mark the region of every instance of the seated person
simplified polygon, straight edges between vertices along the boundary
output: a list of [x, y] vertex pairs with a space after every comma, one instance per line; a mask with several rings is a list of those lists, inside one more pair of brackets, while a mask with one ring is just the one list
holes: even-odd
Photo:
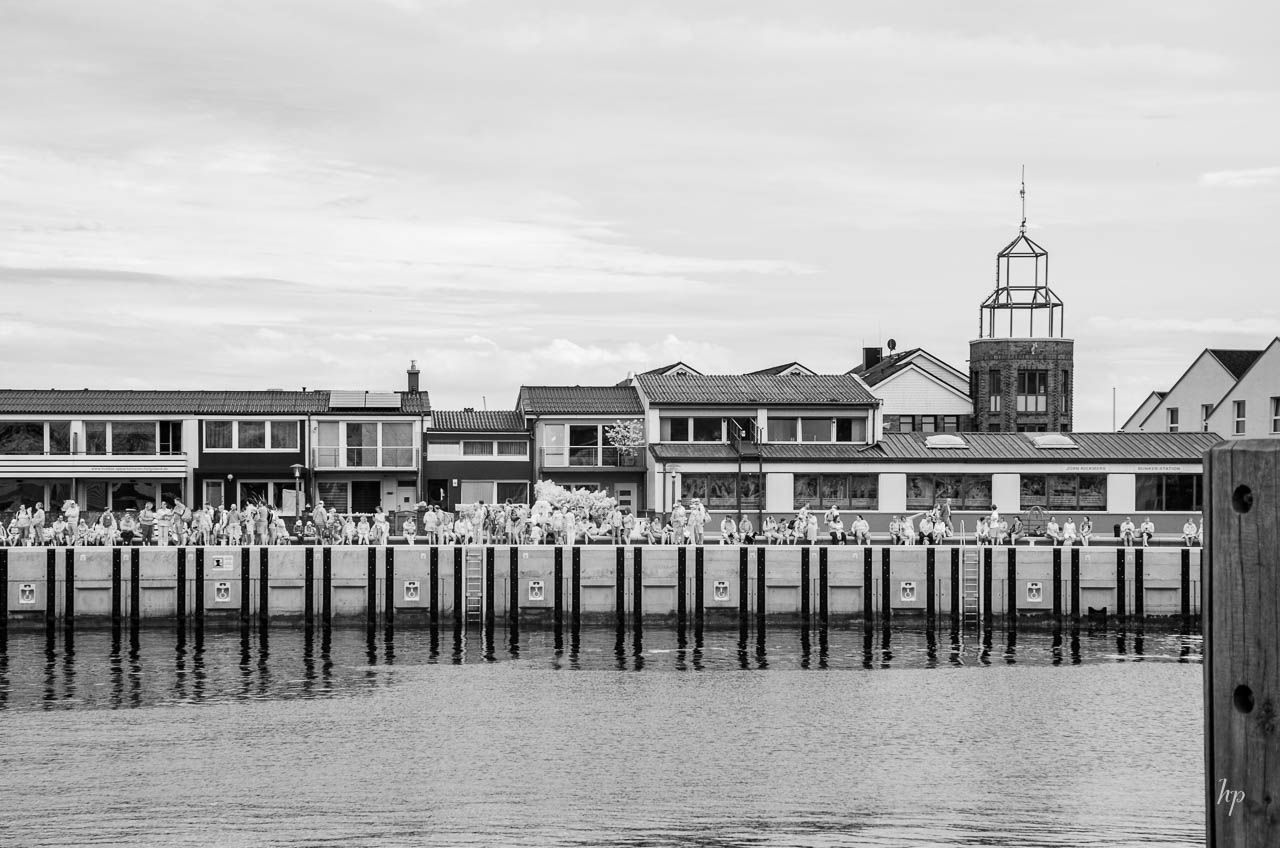
[[1002, 545], [1006, 543], [1007, 528], [1008, 528], [1007, 522], [1002, 519], [994, 522], [989, 522], [988, 527], [990, 540], [993, 545]]
[[1093, 534], [1093, 528], [1091, 518], [1086, 515], [1082, 520], [1079, 531], [1080, 535], [1080, 544], [1087, 547]]
[[741, 544], [753, 545], [756, 541], [754, 528], [752, 523], [745, 515], [739, 523], [738, 530]]
[[1120, 524], [1120, 538], [1123, 546], [1128, 547], [1133, 545], [1136, 534], [1136, 527], [1129, 516]]
[[932, 544], [940, 544], [948, 537], [948, 529], [946, 525], [935, 512], [933, 519], [933, 525], [932, 532], [929, 537]]
[[1016, 545], [1018, 539], [1023, 538], [1026, 534], [1025, 529], [1022, 523], [1020, 516], [1015, 516], [1012, 527], [1009, 530], [1009, 544]]
[[853, 543], [856, 545], [870, 545], [870, 539], [869, 524], [860, 513], [855, 518], [851, 526], [851, 530], [853, 537]]
[[1053, 545], [1061, 545], [1063, 541], [1063, 535], [1055, 517], [1051, 516], [1046, 525], [1045, 532], [1045, 536], [1050, 540]]
[[1197, 532], [1197, 545], [1203, 546], [1203, 539], [1204, 535], [1203, 526], [1203, 518], [1201, 518], [1198, 525]]
[[1148, 515], [1141, 526], [1139, 532], [1143, 547], [1147, 547], [1150, 540], [1154, 537], [1155, 526]]
[[733, 518], [729, 516], [725, 516], [720, 525], [720, 544], [725, 545], [738, 544], [738, 528]]
[[974, 535], [975, 544], [980, 547], [983, 546], [989, 542], [989, 525], [987, 517], [980, 517], [977, 522]]
[[920, 544], [927, 544], [931, 542], [934, 530], [934, 523], [930, 513], [925, 513], [921, 518], [919, 526], [919, 540]]
[[894, 545], [902, 544], [901, 538], [901, 523], [898, 515], [895, 514], [891, 519], [889, 525], [890, 543]]
[[902, 544], [907, 545], [913, 545], [916, 540], [916, 533], [912, 515], [906, 515], [901, 519], [900, 526], [900, 532], [903, 540]]
[[1198, 532], [1193, 517], [1189, 517], [1183, 527], [1182, 534], [1184, 544], [1188, 547], [1195, 546], [1198, 542]]
[[1077, 529], [1075, 524], [1069, 515], [1062, 526], [1061, 530], [1063, 547], [1069, 547], [1074, 545], [1078, 538]]

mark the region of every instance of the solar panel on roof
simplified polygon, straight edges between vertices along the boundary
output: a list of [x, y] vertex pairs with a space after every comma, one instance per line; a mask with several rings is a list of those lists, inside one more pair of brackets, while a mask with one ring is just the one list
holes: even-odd
[[330, 407], [340, 409], [387, 408], [399, 408], [401, 404], [399, 394], [392, 392], [336, 391], [330, 391]]

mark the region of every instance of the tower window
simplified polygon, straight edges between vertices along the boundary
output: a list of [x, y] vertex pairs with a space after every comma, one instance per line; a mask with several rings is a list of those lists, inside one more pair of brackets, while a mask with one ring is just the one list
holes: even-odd
[[989, 411], [996, 413], [1001, 412], [1001, 401], [1002, 391], [1000, 370], [996, 369], [991, 369], [988, 374]]
[[1172, 433], [1179, 431], [1179, 408], [1169, 408], [1166, 410], [1167, 416], [1167, 431]]
[[1048, 388], [1048, 370], [1028, 370], [1020, 369], [1017, 374], [1017, 383], [1016, 412], [1042, 413], [1047, 412]]

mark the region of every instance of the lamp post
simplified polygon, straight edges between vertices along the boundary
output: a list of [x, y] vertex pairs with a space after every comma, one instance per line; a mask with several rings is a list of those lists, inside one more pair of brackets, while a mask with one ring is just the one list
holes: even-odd
[[301, 516], [300, 481], [301, 473], [304, 470], [305, 466], [296, 463], [291, 466], [295, 480], [295, 521], [299, 520]]
[[677, 475], [681, 469], [679, 465], [668, 465], [667, 470], [671, 475], [671, 500], [668, 506], [668, 512], [673, 509], [678, 501], [677, 480]]

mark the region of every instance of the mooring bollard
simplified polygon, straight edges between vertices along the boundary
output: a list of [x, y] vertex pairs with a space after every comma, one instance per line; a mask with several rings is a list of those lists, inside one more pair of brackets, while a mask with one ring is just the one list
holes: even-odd
[[1205, 505], [1206, 567], [1201, 589], [1205, 645], [1204, 684], [1207, 847], [1212, 848], [1265, 848], [1280, 844], [1280, 800], [1280, 737], [1277, 733], [1277, 701], [1280, 696], [1280, 642], [1275, 638], [1280, 621], [1280, 583], [1275, 572], [1276, 553], [1280, 548], [1280, 441], [1256, 439], [1221, 443], [1205, 453]]

